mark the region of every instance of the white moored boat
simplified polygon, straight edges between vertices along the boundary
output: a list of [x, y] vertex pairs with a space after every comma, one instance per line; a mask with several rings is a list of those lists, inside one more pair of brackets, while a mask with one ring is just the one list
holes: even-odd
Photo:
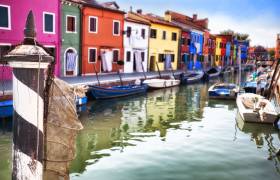
[[238, 96], [236, 101], [241, 118], [246, 122], [265, 123], [273, 123], [277, 121], [278, 119], [278, 114], [275, 109], [275, 108], [270, 101], [259, 95], [250, 93], [247, 93], [239, 95]]
[[144, 84], [146, 84], [150, 87], [148, 88], [157, 89], [166, 88], [170, 87], [177, 86], [180, 84], [180, 80], [172, 79], [149, 79], [147, 80], [146, 80], [142, 83]]

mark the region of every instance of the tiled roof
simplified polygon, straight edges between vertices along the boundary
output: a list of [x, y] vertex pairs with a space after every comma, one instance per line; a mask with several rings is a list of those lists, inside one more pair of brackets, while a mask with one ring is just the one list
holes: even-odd
[[166, 14], [171, 16], [172, 21], [178, 22], [182, 24], [184, 24], [193, 28], [197, 30], [204, 31], [204, 30], [208, 30], [208, 27], [205, 26], [208, 24], [208, 19], [201, 19], [195, 20], [192, 18], [188, 16], [175, 12], [168, 10], [170, 11], [166, 11]]
[[171, 22], [165, 20], [164, 18], [150, 13], [151, 14], [143, 14], [137, 13], [137, 16], [139, 16], [150, 21], [150, 23], [152, 23], [164, 25], [178, 28], [182, 28], [181, 27]]
[[137, 15], [137, 14], [132, 12], [128, 12], [126, 15], [126, 16], [125, 20], [128, 21], [132, 22], [137, 23], [148, 25], [150, 25], [150, 21]]

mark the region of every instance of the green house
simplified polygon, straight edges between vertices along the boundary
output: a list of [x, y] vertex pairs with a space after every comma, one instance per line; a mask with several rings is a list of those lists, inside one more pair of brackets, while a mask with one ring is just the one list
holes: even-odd
[[61, 27], [61, 63], [61, 76], [76, 76], [80, 74], [81, 62], [81, 40], [80, 36], [81, 24], [81, 5], [70, 0], [61, 0], [62, 5], [61, 6]]

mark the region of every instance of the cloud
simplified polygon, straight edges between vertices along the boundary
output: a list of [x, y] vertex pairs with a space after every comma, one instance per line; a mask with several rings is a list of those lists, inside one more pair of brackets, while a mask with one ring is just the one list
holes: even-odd
[[275, 47], [276, 41], [276, 36], [280, 29], [280, 23], [275, 23], [278, 22], [274, 20], [274, 17], [268, 14], [262, 14], [262, 16], [256, 17], [254, 19], [250, 19], [242, 20], [233, 18], [233, 17], [222, 14], [215, 14], [213, 15], [209, 15], [209, 29], [210, 27], [212, 33], [218, 33], [223, 30], [231, 29], [237, 32], [244, 33], [246, 33], [250, 35], [251, 43], [251, 45], [262, 45], [266, 47]]

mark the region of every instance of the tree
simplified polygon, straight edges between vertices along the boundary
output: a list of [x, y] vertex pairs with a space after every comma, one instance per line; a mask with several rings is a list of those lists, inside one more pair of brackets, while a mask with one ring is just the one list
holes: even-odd
[[221, 31], [220, 34], [223, 35], [231, 35], [237, 39], [237, 40], [242, 41], [247, 41], [251, 40], [249, 38], [249, 34], [247, 34], [235, 32], [232, 30], [228, 29], [228, 30]]

